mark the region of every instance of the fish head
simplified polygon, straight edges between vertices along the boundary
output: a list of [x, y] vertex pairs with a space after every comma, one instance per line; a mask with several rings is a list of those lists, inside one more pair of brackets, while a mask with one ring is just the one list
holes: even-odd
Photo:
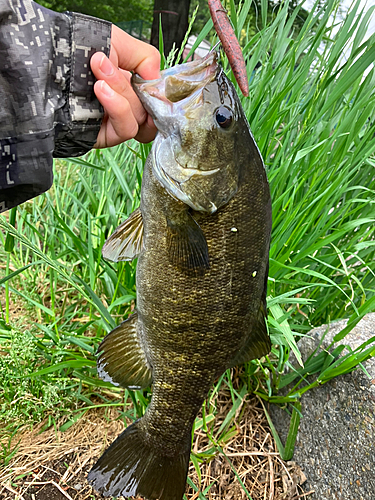
[[243, 148], [249, 136], [249, 128], [236, 91], [217, 62], [217, 54], [213, 52], [204, 58], [163, 70], [159, 79], [147, 81], [134, 74], [132, 78], [132, 86], [145, 108], [152, 117], [158, 130], [151, 152], [153, 173], [171, 196], [185, 203], [195, 210], [212, 213], [225, 204], [236, 194], [240, 180]]

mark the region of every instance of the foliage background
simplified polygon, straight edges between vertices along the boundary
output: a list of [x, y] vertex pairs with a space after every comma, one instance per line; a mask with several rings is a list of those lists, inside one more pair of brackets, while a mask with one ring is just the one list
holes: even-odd
[[[117, 24], [126, 21], [142, 20], [151, 24], [153, 19], [154, 0], [107, 0], [104, 2], [98, 2], [95, 0], [38, 0], [38, 3], [48, 8], [58, 12], [70, 11], [82, 13], [110, 21]], [[264, 2], [262, 8], [262, 0], [254, 0], [251, 4], [247, 17], [247, 21], [254, 34], [260, 26], [257, 26], [260, 11], [266, 7], [268, 19], [273, 19], [283, 3], [276, 0], [271, 0]], [[207, 0], [190, 0], [190, 19], [197, 6], [199, 7], [191, 32], [194, 34], [199, 34], [205, 25], [210, 16]], [[300, 7], [299, 14], [296, 18], [295, 24], [301, 27], [308, 14], [306, 10]], [[296, 0], [289, 1], [289, 15], [291, 15], [297, 5], [304, 2]], [[230, 11], [230, 0], [222, 0], [222, 4]], [[242, 0], [233, 0], [233, 4], [238, 8]], [[210, 35], [214, 34], [213, 28]]]
[[38, 3], [52, 10], [59, 12], [69, 11], [82, 13], [110, 21], [114, 23], [142, 19], [151, 23], [152, 22], [153, 0], [107, 0], [104, 2], [100, 2], [93, 0], [49, 0], [51, 1], [38, 0]]

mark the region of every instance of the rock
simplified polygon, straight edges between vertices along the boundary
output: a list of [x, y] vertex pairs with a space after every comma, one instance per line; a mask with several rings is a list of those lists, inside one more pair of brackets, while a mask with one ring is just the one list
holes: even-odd
[[[307, 391], [302, 397], [302, 416], [293, 459], [301, 467], [307, 477], [307, 481], [304, 485], [305, 492], [316, 490], [313, 494], [307, 496], [308, 500], [369, 500], [375, 497], [375, 357], [365, 362], [365, 367], [370, 375], [370, 379], [359, 369], [351, 373], [336, 378], [319, 387]], [[353, 349], [375, 336], [375, 313], [371, 313], [362, 319], [352, 331], [340, 342], [348, 345]], [[298, 343], [303, 360], [317, 347], [320, 339], [328, 327], [323, 326], [308, 333], [314, 338], [304, 338]], [[284, 443], [288, 432], [290, 418], [287, 413], [274, 405], [270, 407], [271, 417]], [[332, 341], [334, 336], [346, 326], [347, 320], [332, 323], [321, 347], [327, 348]]]

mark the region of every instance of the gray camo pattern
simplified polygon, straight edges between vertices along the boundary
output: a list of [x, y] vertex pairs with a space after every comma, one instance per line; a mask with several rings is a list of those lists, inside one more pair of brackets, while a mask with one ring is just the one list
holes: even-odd
[[89, 61], [95, 51], [102, 51], [108, 55], [110, 46], [111, 23], [77, 13], [55, 13], [30, 0], [0, 0], [0, 213], [48, 190], [52, 183], [52, 169], [53, 157], [79, 156], [90, 150], [96, 141], [103, 114], [102, 108], [93, 91], [94, 77], [90, 70]]

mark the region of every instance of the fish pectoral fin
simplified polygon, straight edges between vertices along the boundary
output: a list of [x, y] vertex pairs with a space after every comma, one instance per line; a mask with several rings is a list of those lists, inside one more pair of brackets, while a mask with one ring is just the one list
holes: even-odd
[[138, 315], [135, 313], [109, 333], [104, 339], [98, 348], [99, 356], [97, 362], [97, 368], [98, 374], [104, 381], [108, 381], [115, 385], [137, 390], [150, 386], [152, 382], [152, 370], [147, 360], [146, 355], [140, 343], [138, 333]]
[[140, 209], [138, 208], [122, 223], [106, 241], [102, 249], [102, 254], [105, 259], [115, 262], [132, 260], [140, 254], [143, 248], [143, 221]]
[[185, 490], [190, 455], [191, 433], [187, 435], [186, 446], [182, 448], [181, 452], [173, 456], [163, 454], [163, 440], [159, 438], [158, 446], [154, 445], [147, 435], [140, 419], [128, 427], [123, 432], [104, 453], [90, 471], [87, 478], [94, 488], [102, 493], [106, 497], [118, 497], [141, 496], [148, 499], [169, 500], [181, 500]]
[[266, 324], [266, 310], [263, 301], [254, 322], [252, 322], [252, 327], [245, 344], [232, 361], [228, 368], [232, 368], [236, 366], [241, 365], [253, 359], [257, 359], [269, 353], [271, 349], [271, 344]]
[[187, 213], [185, 217], [177, 222], [167, 218], [167, 244], [170, 263], [182, 271], [195, 275], [202, 275], [210, 266], [207, 242], [202, 230], [195, 220]]

